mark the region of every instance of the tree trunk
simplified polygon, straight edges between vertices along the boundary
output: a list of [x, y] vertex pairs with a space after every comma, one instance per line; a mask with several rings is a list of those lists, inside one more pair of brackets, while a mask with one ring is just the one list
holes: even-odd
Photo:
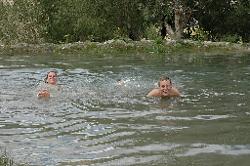
[[177, 39], [181, 39], [183, 36], [184, 25], [185, 19], [184, 20], [185, 15], [183, 10], [182, 7], [178, 7], [180, 8], [176, 8], [175, 11], [175, 38]]
[[171, 26], [172, 25], [166, 24], [166, 29], [168, 34], [172, 37], [174, 36], [174, 32]]
[[191, 11], [187, 8], [186, 8], [181, 5], [177, 5], [173, 8], [174, 12], [173, 18], [168, 18], [168, 21], [164, 20], [166, 24], [165, 24], [166, 26], [167, 34], [169, 34], [171, 38], [176, 39], [181, 39], [183, 36], [183, 32], [185, 27], [187, 23], [190, 18], [191, 14]]

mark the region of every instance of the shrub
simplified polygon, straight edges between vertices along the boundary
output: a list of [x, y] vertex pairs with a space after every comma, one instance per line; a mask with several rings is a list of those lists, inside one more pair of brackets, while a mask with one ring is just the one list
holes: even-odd
[[229, 42], [234, 43], [242, 43], [242, 37], [236, 34], [227, 34], [229, 35], [225, 35], [220, 38], [221, 41]]
[[13, 160], [8, 157], [6, 151], [3, 153], [0, 151], [2, 154], [0, 154], [0, 166], [12, 166], [13, 164]]
[[12, 3], [6, 3], [0, 2], [0, 6], [1, 10], [0, 15], [0, 40], [4, 43], [9, 44], [7, 43], [13, 44], [22, 42], [33, 43], [38, 43], [44, 40], [42, 38], [41, 36], [42, 32], [42, 27], [39, 23], [39, 6], [36, 0], [24, 0], [22, 1], [16, 1]]
[[151, 25], [147, 27], [145, 31], [145, 37], [150, 40], [158, 40], [159, 36], [159, 29], [153, 25]]

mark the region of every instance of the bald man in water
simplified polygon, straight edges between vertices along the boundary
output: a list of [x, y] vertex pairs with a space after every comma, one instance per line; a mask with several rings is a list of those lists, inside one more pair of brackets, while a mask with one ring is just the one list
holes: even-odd
[[159, 87], [152, 90], [147, 94], [147, 97], [179, 97], [181, 95], [177, 88], [175, 88], [172, 84], [172, 82], [170, 78], [168, 77], [161, 77], [159, 83], [158, 81], [158, 85]]

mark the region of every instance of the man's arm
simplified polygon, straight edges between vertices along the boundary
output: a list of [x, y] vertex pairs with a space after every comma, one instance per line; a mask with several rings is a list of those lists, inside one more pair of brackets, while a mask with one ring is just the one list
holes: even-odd
[[152, 97], [159, 96], [159, 89], [154, 89], [150, 91], [147, 95], [147, 97]]
[[181, 96], [181, 94], [177, 88], [173, 87], [172, 86], [171, 92], [171, 96], [176, 96], [177, 97]]
[[50, 97], [50, 94], [48, 90], [42, 90], [38, 92], [37, 97], [39, 98], [46, 97], [46, 98]]

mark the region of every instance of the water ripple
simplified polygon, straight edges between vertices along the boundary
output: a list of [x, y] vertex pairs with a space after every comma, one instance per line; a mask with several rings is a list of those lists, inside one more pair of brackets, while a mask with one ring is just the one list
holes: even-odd
[[226, 155], [249, 155], [250, 153], [250, 145], [227, 145], [209, 144], [205, 144], [197, 143], [190, 145], [190, 146], [187, 151], [182, 154], [178, 154], [177, 156], [192, 156], [200, 154], [209, 153], [214, 153]]

